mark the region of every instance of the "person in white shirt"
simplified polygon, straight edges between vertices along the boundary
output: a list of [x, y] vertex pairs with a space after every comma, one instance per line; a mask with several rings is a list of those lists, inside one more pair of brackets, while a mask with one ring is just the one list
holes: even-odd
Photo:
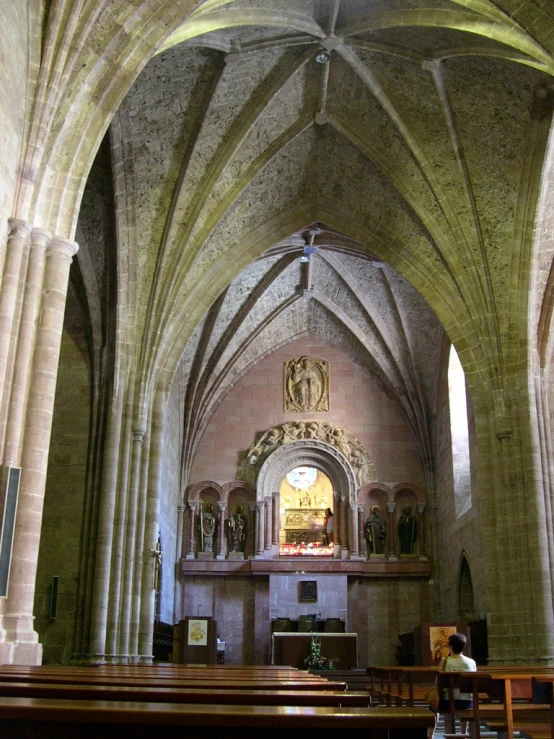
[[[474, 672], [478, 670], [474, 660], [464, 655], [463, 652], [467, 642], [465, 635], [461, 633], [456, 633], [449, 636], [448, 641], [450, 649], [450, 655], [439, 665], [439, 670], [449, 672]], [[472, 693], [461, 693], [456, 687], [454, 690], [455, 708], [460, 710], [472, 708]], [[438, 711], [436, 715], [436, 723], [438, 719], [438, 712], [449, 710], [448, 690], [443, 690], [443, 696], [439, 702]], [[451, 719], [448, 713], [445, 717], [445, 733], [454, 733], [454, 726], [450, 725]], [[462, 721], [461, 726], [462, 734], [467, 734], [467, 721]]]

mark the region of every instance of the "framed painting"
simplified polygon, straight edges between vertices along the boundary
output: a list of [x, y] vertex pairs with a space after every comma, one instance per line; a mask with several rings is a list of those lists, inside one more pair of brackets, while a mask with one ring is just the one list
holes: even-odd
[[188, 623], [188, 638], [187, 642], [189, 646], [205, 646], [208, 642], [208, 621], [204, 619], [190, 619]]
[[299, 602], [304, 603], [312, 603], [317, 602], [317, 581], [299, 581]]

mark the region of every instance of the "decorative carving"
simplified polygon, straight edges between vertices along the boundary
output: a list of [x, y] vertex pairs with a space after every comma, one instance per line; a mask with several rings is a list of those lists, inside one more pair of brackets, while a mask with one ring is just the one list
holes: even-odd
[[329, 410], [329, 363], [325, 360], [307, 356], [303, 356], [296, 359], [288, 360], [284, 365], [284, 412], [325, 412]]
[[373, 463], [366, 451], [357, 438], [343, 429], [324, 422], [301, 422], [292, 421], [270, 429], [254, 444], [249, 448], [238, 472], [238, 478], [255, 486], [258, 471], [267, 457], [280, 446], [301, 440], [322, 441], [338, 450], [349, 462], [354, 472], [357, 486], [359, 488], [376, 479]]

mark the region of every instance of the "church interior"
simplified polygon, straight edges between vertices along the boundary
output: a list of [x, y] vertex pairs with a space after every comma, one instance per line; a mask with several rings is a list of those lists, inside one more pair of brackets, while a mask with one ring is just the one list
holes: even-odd
[[547, 0], [13, 0], [1, 4], [0, 173], [0, 442], [1, 448], [0, 665], [137, 664], [172, 658], [174, 627], [189, 617], [214, 621], [227, 665], [268, 665], [275, 658], [273, 633], [316, 628], [355, 636], [354, 666], [395, 664], [409, 635], [425, 624], [469, 624], [490, 665], [554, 663], [554, 555], [552, 419], [554, 268], [554, 6]]

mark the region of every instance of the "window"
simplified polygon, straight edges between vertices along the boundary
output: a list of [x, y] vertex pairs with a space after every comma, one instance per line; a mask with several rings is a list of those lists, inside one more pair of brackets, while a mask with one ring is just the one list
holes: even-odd
[[456, 514], [456, 518], [469, 510], [471, 506], [471, 485], [467, 403], [465, 377], [464, 372], [454, 346], [451, 346], [449, 361], [448, 374], [450, 418], [454, 491]]

